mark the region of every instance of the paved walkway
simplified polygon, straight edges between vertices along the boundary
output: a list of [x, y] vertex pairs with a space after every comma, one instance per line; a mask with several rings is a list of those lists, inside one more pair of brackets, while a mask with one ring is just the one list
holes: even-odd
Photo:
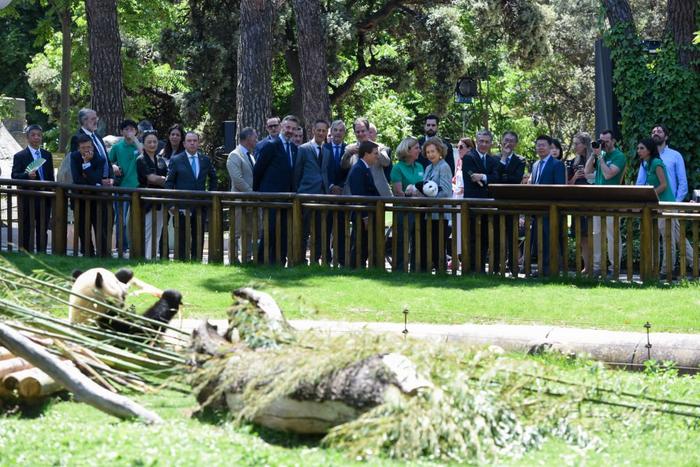
[[[691, 370], [700, 368], [700, 334], [650, 333], [648, 337], [646, 333], [614, 331], [534, 325], [478, 324], [449, 325], [410, 323], [407, 328], [408, 337], [444, 342], [457, 342], [470, 345], [496, 345], [509, 351], [528, 352], [538, 346], [558, 348], [564, 352], [589, 353], [593, 359], [613, 364], [634, 366], [641, 365], [650, 358], [659, 361], [675, 361], [679, 368]], [[403, 323], [357, 322], [331, 321], [289, 320], [292, 327], [301, 330], [316, 330], [336, 334], [366, 331], [399, 336], [403, 335], [404, 327]], [[182, 325], [183, 330], [191, 331], [201, 320], [185, 319]], [[208, 320], [222, 331], [227, 327], [227, 320]]]

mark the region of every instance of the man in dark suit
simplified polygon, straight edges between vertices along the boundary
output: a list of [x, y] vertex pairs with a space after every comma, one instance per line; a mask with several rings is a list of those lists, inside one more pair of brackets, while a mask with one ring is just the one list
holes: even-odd
[[79, 110], [78, 115], [78, 119], [80, 127], [74, 136], [72, 136], [70, 143], [70, 152], [78, 151], [78, 139], [80, 135], [87, 135], [93, 144], [93, 158], [104, 158], [103, 170], [101, 184], [103, 186], [112, 186], [114, 183], [114, 174], [112, 165], [108, 160], [108, 155], [105, 144], [101, 137], [97, 133], [98, 118], [95, 110], [84, 108]]
[[[266, 143], [261, 149], [253, 173], [253, 191], [278, 193], [283, 192], [295, 192], [293, 172], [297, 156], [297, 147], [291, 142], [295, 131], [299, 124], [298, 118], [292, 115], [287, 115], [282, 122], [282, 132], [273, 140]], [[269, 258], [272, 263], [285, 264], [287, 255], [287, 210], [282, 210], [280, 214], [280, 238], [281, 246], [280, 251], [276, 251], [276, 209], [269, 209], [269, 222], [267, 231], [263, 231], [258, 250], [258, 258], [260, 262], [264, 261], [265, 245], [267, 241]]]
[[[378, 162], [379, 156], [379, 145], [368, 140], [361, 143], [358, 148], [358, 153], [359, 159], [353, 166], [350, 171], [347, 182], [349, 186], [351, 195], [358, 196], [379, 196], [370, 167]], [[367, 230], [370, 212], [364, 211], [358, 216], [355, 211], [351, 216], [353, 227], [351, 239], [351, 252], [350, 263], [355, 267], [359, 267], [364, 266], [368, 256], [368, 248], [369, 234]], [[360, 253], [359, 264], [357, 260], [356, 239], [359, 234], [360, 238], [361, 248]]]
[[[502, 135], [501, 146], [501, 152], [499, 156], [501, 167], [500, 176], [497, 181], [491, 183], [512, 184], [520, 184], [522, 181], [526, 165], [525, 159], [515, 153], [518, 142], [518, 135], [513, 131], [507, 131]], [[507, 215], [505, 224], [506, 248], [506, 259], [510, 265], [511, 273], [517, 274], [517, 269], [519, 253], [519, 249], [513, 249], [512, 235], [514, 222], [518, 226], [519, 219], [519, 215]]]
[[[430, 114], [425, 117], [424, 128], [425, 134], [417, 139], [422, 149], [426, 139], [437, 136], [439, 123], [439, 117], [434, 114]], [[446, 139], [440, 138], [447, 149], [444, 159], [450, 167], [453, 177], [455, 173], [455, 164], [453, 150], [452, 146]], [[425, 169], [431, 164], [425, 154], [422, 150], [417, 160]]]
[[280, 118], [275, 116], [267, 118], [266, 125], [266, 129], [269, 135], [256, 143], [254, 154], [255, 158], [257, 159], [262, 148], [266, 143], [273, 141], [277, 138], [280, 132], [281, 126]]
[[[217, 180], [215, 168], [210, 158], [199, 152], [199, 136], [196, 132], [190, 131], [185, 134], [185, 151], [173, 156], [168, 167], [168, 173], [164, 188], [180, 190], [207, 191], [207, 179], [209, 191], [217, 191]], [[178, 211], [179, 230], [177, 234], [179, 246], [177, 254], [179, 259], [185, 259], [188, 247], [191, 259], [201, 260], [204, 235], [204, 231], [206, 227], [207, 213], [206, 208], [185, 208], [190, 210], [190, 245], [186, 245], [186, 210], [181, 208]], [[200, 224], [202, 229], [197, 229]]]
[[[325, 145], [326, 150], [333, 156], [327, 159], [328, 163], [326, 173], [330, 194], [337, 195], [342, 195], [346, 182], [350, 170], [341, 168], [341, 162], [347, 146], [344, 141], [346, 134], [346, 126], [343, 120], [337, 120], [332, 122], [330, 131], [331, 141]], [[337, 260], [337, 264], [343, 266], [345, 263], [345, 250], [346, 234], [344, 226], [345, 224], [345, 212], [339, 211], [334, 217], [333, 213], [329, 215], [329, 232], [332, 232], [330, 242], [331, 247], [334, 256]], [[334, 223], [333, 218], [337, 217], [337, 233], [332, 227]], [[337, 244], [337, 252], [334, 245]]]
[[[76, 199], [72, 196], [71, 203], [75, 219], [74, 228], [78, 230], [78, 236], [80, 240], [80, 252], [85, 256], [93, 256], [94, 250], [92, 243], [93, 233], [97, 244], [97, 251], [100, 256], [108, 256], [112, 246], [108, 242], [108, 235], [107, 212], [109, 201], [104, 202], [95, 200]], [[94, 147], [92, 138], [84, 133], [75, 138], [75, 142], [78, 149], [69, 154], [72, 182], [77, 185], [102, 186], [106, 160], [94, 154]], [[84, 192], [85, 195], [92, 196], [96, 195], [95, 191]], [[86, 219], [89, 215], [90, 226], [86, 226]]]
[[[550, 155], [551, 138], [545, 134], [537, 137], [535, 147], [539, 159], [533, 166], [530, 181], [531, 184], [549, 185], [556, 184], [562, 185], [566, 184], [566, 169], [564, 163]], [[543, 271], [537, 271], [541, 275], [549, 275], [549, 269], [550, 238], [549, 231], [549, 216], [543, 216], [543, 235], [542, 239], [543, 247], [543, 253], [544, 259], [542, 257]], [[531, 229], [532, 233], [531, 251], [537, 252], [537, 223], [533, 221]]]
[[[332, 153], [324, 146], [329, 126], [327, 121], [320, 119], [314, 122], [313, 129], [313, 139], [299, 147], [294, 170], [294, 183], [297, 188], [297, 193], [316, 194], [329, 194], [328, 175], [328, 167], [329, 161], [332, 157]], [[303, 251], [305, 252], [308, 246], [308, 241], [311, 234], [311, 224], [312, 216], [315, 217], [315, 228], [313, 233], [315, 256], [312, 261], [318, 262], [322, 253], [322, 244], [325, 244], [327, 254], [329, 253], [328, 244], [328, 238], [321, 238], [322, 222], [327, 222], [327, 216], [318, 211], [313, 211], [305, 208], [303, 214], [304, 244]]]
[[[25, 130], [28, 146], [23, 150], [14, 155], [11, 176], [14, 179], [46, 181], [55, 181], [54, 175], [52, 153], [40, 148], [43, 142], [43, 129], [38, 125], [29, 125]], [[46, 252], [48, 236], [46, 230], [50, 227], [51, 207], [51, 202], [49, 198], [25, 196], [20, 196], [19, 211], [20, 219], [28, 219], [28, 222], [19, 223], [24, 226], [19, 239], [21, 248], [30, 251]], [[30, 164], [39, 159], [45, 160], [44, 164], [37, 169], [30, 172], [25, 171]], [[36, 241], [36, 251], [34, 243]]]
[[[491, 156], [490, 152], [493, 142], [493, 134], [488, 130], [480, 130], [476, 136], [476, 148], [463, 157], [462, 168], [464, 183], [464, 198], [489, 198], [488, 185], [499, 180], [501, 168], [498, 158]], [[476, 263], [476, 216], [470, 216], [470, 264], [472, 271], [479, 272], [485, 271], [485, 265], [488, 257], [487, 253], [489, 248], [488, 239], [488, 220], [487, 216], [482, 216], [481, 228], [480, 261]], [[489, 265], [490, 272], [495, 272], [498, 267], [499, 249], [498, 239], [495, 235], [492, 247], [496, 264]], [[497, 218], [494, 218], [494, 230], [498, 232]]]

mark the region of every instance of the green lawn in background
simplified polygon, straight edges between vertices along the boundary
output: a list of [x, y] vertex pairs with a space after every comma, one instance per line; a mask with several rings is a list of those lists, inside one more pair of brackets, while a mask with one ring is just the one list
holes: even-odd
[[[644, 286], [625, 284], [601, 284], [587, 281], [547, 282], [532, 280], [515, 280], [481, 276], [452, 277], [421, 274], [388, 273], [381, 271], [355, 271], [300, 267], [291, 269], [255, 266], [237, 267], [188, 263], [141, 263], [133, 261], [73, 258], [38, 255], [38, 260], [68, 275], [74, 268], [85, 269], [99, 265], [114, 270], [128, 265], [140, 279], [162, 288], [175, 288], [183, 292], [186, 304], [185, 317], [224, 318], [231, 303], [231, 290], [244, 286], [254, 286], [266, 291], [276, 299], [288, 318], [363, 321], [386, 321], [403, 322], [403, 305], [410, 307], [409, 322], [458, 324], [503, 322], [518, 324], [545, 324], [581, 327], [644, 331], [643, 324], [648, 321], [652, 324], [652, 331], [685, 332], [700, 332], [700, 286], [696, 282], [667, 286]], [[38, 261], [19, 254], [5, 254], [4, 257], [25, 271], [42, 267]], [[138, 309], [152, 299], [142, 296], [136, 299]], [[67, 314], [65, 306], [59, 306], [55, 311], [63, 316]]]

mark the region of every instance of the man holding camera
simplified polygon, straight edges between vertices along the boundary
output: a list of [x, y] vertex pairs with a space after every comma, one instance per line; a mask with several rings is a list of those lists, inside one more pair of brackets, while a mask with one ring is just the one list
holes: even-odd
[[[594, 156], [588, 159], [585, 166], [585, 172], [587, 176], [595, 174], [594, 184], [605, 186], [623, 184], [623, 179], [626, 163], [626, 159], [622, 151], [615, 147], [615, 139], [611, 130], [603, 130], [600, 134], [600, 140], [592, 143]], [[614, 232], [613, 216], [606, 216], [607, 255], [613, 269], [616, 264], [620, 264], [622, 247], [620, 231]], [[593, 266], [594, 274], [599, 274], [601, 270], [601, 217], [595, 216], [593, 220]], [[617, 257], [614, 253], [614, 240], [616, 234], [619, 247]]]

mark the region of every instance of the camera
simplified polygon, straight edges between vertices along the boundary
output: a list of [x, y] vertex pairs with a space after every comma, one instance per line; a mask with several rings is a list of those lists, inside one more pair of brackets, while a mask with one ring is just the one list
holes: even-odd
[[597, 149], [601, 147], [601, 140], [597, 140], [592, 142], [591, 141], [591, 146], [593, 149]]

